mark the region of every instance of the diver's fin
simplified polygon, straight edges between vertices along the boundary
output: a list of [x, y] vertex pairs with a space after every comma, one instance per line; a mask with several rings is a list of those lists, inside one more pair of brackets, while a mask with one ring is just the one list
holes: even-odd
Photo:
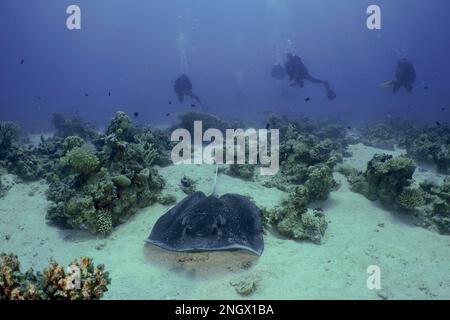
[[390, 88], [394, 85], [394, 81], [392, 80], [388, 80], [390, 81], [387, 81], [378, 85], [380, 86], [378, 87], [383, 88]]

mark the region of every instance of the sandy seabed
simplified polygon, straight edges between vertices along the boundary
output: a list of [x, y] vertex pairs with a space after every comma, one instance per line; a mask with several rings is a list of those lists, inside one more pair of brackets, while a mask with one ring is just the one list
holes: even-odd
[[[45, 222], [45, 214], [48, 203], [45, 196], [46, 182], [16, 183], [0, 201], [0, 251], [17, 253], [22, 263], [22, 270], [32, 267], [36, 270], [42, 270], [52, 258], [67, 266], [72, 259], [82, 256], [94, 257], [94, 263], [104, 263], [113, 281], [104, 299], [243, 299], [230, 283], [250, 278], [255, 280], [256, 289], [249, 299], [450, 299], [450, 238], [411, 224], [401, 215], [388, 212], [380, 205], [350, 191], [346, 180], [341, 174], [334, 174], [341, 186], [326, 202], [314, 205], [324, 209], [329, 225], [321, 245], [282, 239], [270, 233], [265, 234], [265, 252], [258, 258], [244, 252], [223, 252], [192, 254], [181, 254], [163, 251], [144, 242], [156, 221], [169, 207], [157, 205], [141, 210], [106, 239], [98, 238], [79, 231], [62, 230]], [[238, 193], [249, 196], [260, 206], [272, 208], [288, 195], [276, 189], [265, 188], [257, 181], [252, 183], [220, 174], [218, 193]], [[198, 181], [198, 190], [210, 193], [215, 169], [211, 166], [186, 165], [161, 168], [160, 172], [167, 180], [166, 193], [174, 194], [180, 201], [185, 195], [179, 188], [180, 179], [186, 175]], [[375, 152], [401, 154], [401, 150], [390, 152], [360, 145], [349, 146], [353, 156], [344, 162], [363, 171]], [[381, 267], [381, 290], [369, 290], [366, 285], [368, 275], [366, 271], [371, 264]], [[414, 177], [416, 181], [430, 180], [439, 182], [444, 178], [429, 168], [420, 168]], [[7, 175], [6, 179], [16, 179]]]

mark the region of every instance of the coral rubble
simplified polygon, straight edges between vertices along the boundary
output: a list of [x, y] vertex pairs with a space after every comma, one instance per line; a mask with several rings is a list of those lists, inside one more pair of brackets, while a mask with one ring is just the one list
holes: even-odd
[[17, 257], [13, 254], [0, 253], [0, 300], [97, 300], [101, 299], [111, 281], [109, 273], [105, 271], [103, 265], [94, 266], [92, 258], [81, 257], [79, 261], [75, 259], [67, 269], [62, 265], [52, 261], [43, 272], [35, 272], [31, 269], [24, 273], [20, 270], [20, 263]]

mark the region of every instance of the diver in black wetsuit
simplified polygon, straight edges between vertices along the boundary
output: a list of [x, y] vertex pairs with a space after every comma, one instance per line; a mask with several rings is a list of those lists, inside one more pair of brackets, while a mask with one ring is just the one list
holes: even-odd
[[406, 59], [403, 58], [398, 61], [395, 73], [395, 80], [392, 81], [393, 91], [396, 94], [402, 86], [406, 88], [407, 92], [412, 92], [414, 83], [416, 79], [416, 74], [415, 69], [412, 63]]
[[336, 96], [335, 92], [331, 89], [329, 83], [325, 81], [315, 78], [309, 74], [309, 72], [299, 56], [288, 53], [287, 56], [287, 60], [284, 67], [285, 71], [289, 78], [289, 81], [292, 81], [291, 86], [299, 85], [302, 89], [304, 85], [304, 80], [307, 80], [313, 83], [323, 84], [327, 92], [327, 96], [329, 100], [335, 100]]
[[178, 97], [179, 102], [184, 102], [185, 95], [186, 96], [188, 96], [195, 100], [199, 103], [201, 104], [202, 103], [200, 99], [197, 95], [193, 94], [192, 89], [193, 87], [191, 82], [188, 76], [183, 74], [184, 75], [181, 75], [175, 80], [174, 89]]

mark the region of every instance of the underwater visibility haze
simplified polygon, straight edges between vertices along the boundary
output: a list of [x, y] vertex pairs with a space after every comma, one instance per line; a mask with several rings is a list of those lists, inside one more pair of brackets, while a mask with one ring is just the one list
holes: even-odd
[[[1, 0], [0, 13], [0, 300], [27, 299], [290, 299], [450, 299], [450, 85], [449, 2], [444, 0], [348, 0], [344, 1], [324, 0], [95, 0]], [[43, 273], [25, 274], [30, 267]]]

